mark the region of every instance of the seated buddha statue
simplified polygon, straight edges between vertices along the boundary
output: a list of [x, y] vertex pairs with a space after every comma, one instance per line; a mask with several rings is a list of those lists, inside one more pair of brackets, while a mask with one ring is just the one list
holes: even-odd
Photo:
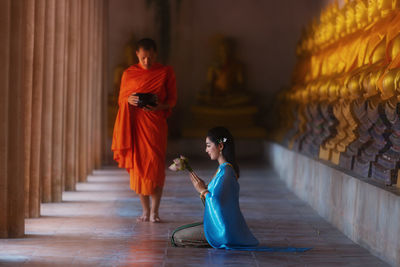
[[339, 122], [337, 129], [338, 133], [338, 137], [341, 136], [342, 138], [337, 140], [336, 146], [332, 150], [331, 158], [331, 162], [335, 164], [339, 164], [340, 159], [340, 155], [346, 151], [347, 147], [350, 143], [356, 139], [355, 131], [357, 127], [357, 123], [352, 112], [351, 107], [354, 100], [359, 96], [353, 92], [350, 91], [351, 87], [349, 85], [352, 77], [351, 73], [345, 77], [344, 81], [341, 85], [340, 90], [340, 96], [341, 110], [342, 118], [343, 122]]
[[329, 80], [325, 80], [321, 81], [319, 89], [319, 108], [322, 118], [321, 127], [320, 125], [321, 131], [320, 135], [315, 138], [314, 142], [317, 147], [318, 151], [322, 144], [324, 144], [328, 140], [335, 136], [337, 131], [336, 128], [338, 122], [333, 113], [333, 105], [334, 101], [330, 101], [329, 94], [328, 90], [330, 85]]
[[368, 11], [368, 22], [371, 23], [375, 22], [378, 20], [379, 20], [381, 14], [380, 13], [378, 8], [378, 4], [376, 0], [368, 0], [367, 13]]
[[250, 99], [245, 93], [244, 89], [244, 69], [243, 64], [236, 59], [235, 54], [235, 45], [232, 39], [225, 37], [220, 37], [217, 43], [216, 52], [216, 56], [212, 65], [208, 68], [207, 77], [207, 83], [206, 88], [199, 93], [197, 97], [198, 103], [213, 106], [227, 106], [248, 103]]
[[336, 38], [334, 39], [338, 39], [346, 35], [346, 19], [344, 11], [344, 9], [342, 9], [338, 11], [336, 15], [335, 26], [335, 34]]
[[208, 69], [207, 74], [206, 84], [202, 90], [200, 90], [196, 97], [196, 104], [191, 106], [192, 118], [185, 123], [183, 131], [183, 137], [201, 137], [205, 135], [207, 130], [217, 125], [223, 125], [229, 128], [236, 137], [243, 138], [263, 138], [267, 135], [265, 129], [256, 125], [256, 116], [259, 109], [251, 100], [250, 93], [245, 88], [244, 65], [235, 57], [235, 44], [232, 38], [221, 36], [216, 37], [215, 53], [216, 55], [211, 65]]
[[351, 73], [351, 77], [347, 83], [347, 87], [349, 91], [350, 96], [348, 97], [352, 100], [350, 106], [351, 113], [353, 114], [353, 122], [355, 127], [353, 132], [354, 136], [347, 144], [343, 152], [340, 153], [339, 160], [339, 166], [346, 169], [351, 170], [353, 165], [354, 158], [357, 154], [362, 144], [364, 144], [366, 140], [362, 139], [367, 135], [368, 137], [368, 131], [369, 127], [365, 127], [366, 125], [366, 110], [365, 106], [366, 102], [363, 97], [362, 90], [362, 84], [363, 78], [362, 73], [358, 72]]
[[338, 99], [335, 103], [333, 107], [333, 112], [335, 117], [338, 121], [338, 124], [336, 128], [337, 132], [336, 135], [325, 143], [325, 148], [329, 150], [329, 154], [328, 158], [324, 158], [327, 160], [332, 160], [332, 156], [333, 156], [332, 152], [336, 150], [337, 146], [340, 142], [342, 140], [346, 138], [346, 132], [345, 130], [348, 126], [347, 121], [344, 116], [344, 105], [345, 87], [344, 89], [340, 82], [336, 81], [335, 82], [335, 83], [337, 87]]
[[328, 98], [329, 104], [332, 108], [332, 115], [331, 119], [334, 118], [331, 122], [333, 127], [331, 134], [321, 145], [319, 151], [319, 158], [326, 160], [330, 160], [331, 154], [331, 150], [335, 145], [338, 137], [337, 132], [338, 125], [340, 122], [341, 115], [340, 110], [339, 86], [336, 80], [329, 80], [328, 93]]
[[[396, 184], [398, 180], [398, 164], [400, 160], [400, 119], [398, 109], [399, 111], [399, 94], [400, 64], [396, 65], [390, 64], [381, 77], [378, 85], [382, 102], [381, 105], [384, 111], [384, 118], [387, 126], [385, 138], [386, 142], [384, 148], [380, 150], [376, 158], [371, 165], [371, 177], [381, 181], [388, 185]], [[400, 34], [399, 34], [391, 40], [389, 45], [390, 57], [391, 59], [395, 58], [399, 55], [400, 47]]]
[[312, 94], [316, 96], [311, 98], [310, 109], [312, 116], [312, 125], [308, 126], [312, 129], [310, 136], [308, 138], [307, 152], [306, 150], [305, 153], [315, 158], [318, 158], [320, 150], [320, 146], [327, 140], [336, 134], [336, 129], [337, 121], [333, 113], [333, 106], [329, 99], [328, 89], [330, 84], [329, 85], [329, 80], [324, 79], [320, 79], [314, 83], [312, 88], [315, 90]]
[[383, 101], [382, 105], [384, 109], [385, 119], [387, 123], [387, 134], [385, 138], [387, 142], [383, 149], [380, 150], [376, 158], [371, 165], [371, 177], [381, 181], [388, 185], [396, 184], [398, 179], [398, 173], [399, 171], [398, 164], [400, 160], [400, 118], [398, 100], [399, 81], [400, 79], [400, 69], [391, 69], [385, 76], [383, 80], [383, 84], [381, 93], [381, 97]]
[[385, 146], [387, 142], [384, 137], [384, 134], [387, 128], [385, 121], [384, 115], [381, 110], [380, 106], [382, 101], [377, 86], [377, 81], [384, 71], [381, 68], [372, 72], [367, 73], [363, 81], [364, 97], [367, 98], [366, 102], [367, 124], [369, 126], [368, 135], [364, 138], [368, 141], [363, 144], [358, 154], [354, 160], [353, 171], [354, 171], [362, 176], [367, 177], [371, 175], [371, 162], [374, 161], [376, 156], [381, 149]]
[[306, 105], [304, 110], [306, 118], [306, 131], [301, 139], [299, 150], [308, 155], [313, 157], [318, 155], [319, 149], [319, 145], [316, 149], [314, 145], [314, 140], [321, 134], [322, 128], [320, 127], [323, 120], [320, 112], [319, 105], [319, 90], [320, 84], [318, 81], [314, 81], [307, 86], [308, 98], [308, 105]]
[[345, 15], [346, 33], [349, 34], [355, 32], [357, 29], [357, 25], [355, 17], [356, 11], [356, 1], [350, 1], [352, 2], [348, 2], [345, 7]]
[[392, 10], [392, 4], [394, 4], [392, 0], [377, 0], [377, 8], [379, 11], [381, 19], [382, 18], [388, 15]]

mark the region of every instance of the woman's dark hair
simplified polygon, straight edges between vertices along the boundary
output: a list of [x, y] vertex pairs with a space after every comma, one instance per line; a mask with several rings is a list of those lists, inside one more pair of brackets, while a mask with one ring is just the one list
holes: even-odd
[[217, 145], [221, 143], [224, 145], [222, 152], [222, 154], [227, 161], [228, 162], [232, 165], [236, 173], [236, 174], [238, 178], [240, 174], [240, 170], [238, 165], [236, 161], [235, 150], [235, 146], [233, 137], [229, 130], [224, 127], [220, 126], [219, 126], [209, 130], [207, 136], [215, 145]]

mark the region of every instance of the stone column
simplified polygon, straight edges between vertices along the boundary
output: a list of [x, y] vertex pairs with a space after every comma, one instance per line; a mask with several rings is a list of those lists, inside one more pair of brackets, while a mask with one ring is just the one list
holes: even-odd
[[45, 12], [46, 4], [45, 0], [35, 0], [35, 30], [34, 51], [33, 74], [32, 110], [31, 111], [32, 115], [31, 130], [31, 154], [29, 190], [29, 195], [30, 199], [29, 204], [29, 217], [40, 217], [40, 159], [41, 137], [41, 122], [43, 78], [44, 56], [44, 40], [45, 18]]
[[80, 127], [79, 129], [80, 111], [80, 102], [81, 82], [82, 71], [81, 60], [82, 54], [81, 41], [82, 33], [81, 35], [82, 29], [82, 0], [78, 0], [78, 13], [77, 17], [78, 25], [77, 31], [78, 35], [77, 36], [78, 40], [77, 51], [77, 75], [76, 86], [77, 90], [75, 95], [76, 99], [76, 105], [75, 120], [76, 124], [75, 133], [75, 175], [74, 174], [75, 179], [75, 183], [79, 182], [79, 169], [80, 163], [79, 165], [80, 158], [79, 156], [81, 152], [79, 148], [80, 143], [79, 142], [79, 135]]
[[102, 79], [101, 98], [101, 108], [102, 106], [101, 113], [101, 149], [100, 153], [101, 161], [104, 161], [107, 153], [111, 148], [107, 146], [106, 136], [107, 128], [107, 103], [108, 79], [108, 75], [105, 74], [108, 73], [108, 59], [107, 55], [108, 47], [108, 11], [109, 1], [107, 0], [103, 0], [102, 21], [102, 31], [101, 29], [102, 35], [102, 41], [101, 39], [102, 47], [102, 60], [103, 58], [101, 73], [103, 74], [101, 78]]
[[25, 119], [24, 128], [25, 142], [24, 165], [24, 180], [25, 202], [25, 217], [29, 219], [30, 201], [30, 174], [31, 152], [31, 131], [32, 109], [33, 74], [34, 49], [35, 11], [35, 2], [30, 0], [24, 0], [24, 20], [25, 18], [24, 44], [23, 53], [24, 57], [23, 74], [24, 72], [23, 83], [23, 89], [25, 97], [24, 101], [25, 107]]
[[56, 4], [55, 0], [46, 0], [45, 23], [44, 63], [43, 70], [43, 75], [44, 79], [43, 84], [43, 97], [41, 138], [40, 165], [40, 170], [41, 188], [42, 194], [41, 199], [43, 203], [52, 202], [52, 163], [53, 165], [52, 148], [53, 111], [54, 79], [54, 70], [55, 66], [54, 61], [55, 39], [55, 14]]
[[103, 10], [102, 9], [104, 0], [96, 3], [96, 24], [95, 22], [96, 28], [96, 39], [95, 43], [96, 47], [96, 56], [95, 56], [98, 60], [96, 64], [95, 75], [96, 73], [95, 99], [96, 97], [94, 108], [94, 119], [95, 123], [94, 128], [94, 144], [93, 142], [94, 148], [94, 168], [100, 168], [101, 162], [100, 162], [101, 130], [101, 119], [102, 101], [101, 97], [102, 87], [101, 79], [102, 75], [102, 66], [103, 62], [102, 53], [102, 14]]
[[87, 130], [86, 135], [87, 141], [86, 145], [87, 149], [87, 174], [90, 174], [93, 169], [92, 164], [92, 152], [93, 144], [92, 146], [93, 140], [92, 136], [93, 128], [93, 114], [92, 110], [93, 98], [94, 74], [93, 69], [95, 63], [94, 52], [94, 25], [93, 21], [94, 17], [94, 0], [88, 0], [88, 31], [87, 40], [88, 50], [87, 59], [88, 63], [87, 67], [88, 71], [87, 82], [87, 98], [86, 111], [85, 118], [87, 122], [86, 126]]
[[11, 5], [11, 0], [6, 1], [0, 1], [0, 60], [3, 64], [0, 64], [0, 93], [2, 97], [0, 97], [0, 238], [8, 237], [9, 230], [8, 227], [9, 223], [7, 203], [8, 205], [8, 171], [7, 173], [8, 165], [8, 133], [9, 115], [8, 111], [9, 85], [10, 43]]
[[62, 187], [62, 191], [66, 190], [66, 159], [67, 153], [66, 155], [67, 145], [66, 139], [67, 127], [67, 91], [69, 82], [67, 78], [68, 76], [69, 52], [69, 35], [70, 13], [71, 13], [70, 6], [70, 1], [65, 1], [65, 20], [64, 43], [64, 69], [63, 74], [64, 78], [63, 87], [64, 87], [62, 99], [63, 99], [63, 108], [62, 141], [62, 161], [61, 165], [62, 167], [61, 171]]
[[65, 47], [66, 39], [66, 19], [67, 5], [65, 0], [56, 0], [55, 33], [55, 47], [54, 74], [54, 94], [53, 99], [54, 103], [53, 108], [52, 142], [52, 148], [51, 185], [52, 191], [51, 198], [53, 202], [60, 202], [62, 199], [63, 184], [62, 179], [63, 145], [63, 135], [64, 113], [64, 96], [66, 76], [65, 67], [68, 58]]
[[76, 159], [77, 153], [76, 151], [77, 147], [76, 143], [77, 139], [77, 94], [79, 93], [78, 80], [79, 68], [78, 70], [79, 37], [80, 33], [78, 29], [80, 26], [79, 17], [80, 19], [80, 4], [78, 0], [69, 1], [69, 13], [68, 36], [68, 63], [66, 67], [66, 81], [67, 79], [66, 88], [66, 118], [64, 134], [65, 132], [65, 160], [64, 158], [65, 166], [65, 190], [70, 191], [75, 190], [76, 180], [77, 180], [76, 175], [77, 164]]
[[25, 21], [23, 18], [24, 0], [13, 0], [11, 3], [11, 26], [10, 59], [9, 94], [8, 103], [9, 103], [8, 110], [9, 117], [8, 132], [8, 162], [7, 173], [8, 183], [7, 188], [8, 202], [7, 209], [9, 221], [8, 226], [8, 237], [22, 237], [24, 234], [24, 180], [24, 104], [24, 96], [22, 79], [23, 57], [21, 51], [23, 51], [23, 44]]
[[21, 52], [23, 49], [23, 22], [24, 8], [22, 0], [6, 0], [0, 2], [0, 57], [1, 63], [0, 68], [1, 72], [0, 89], [1, 95], [0, 106], [0, 219], [0, 238], [21, 237], [24, 235], [24, 192], [23, 188], [24, 182], [24, 131], [23, 133], [24, 119], [23, 101], [22, 70], [23, 55]]
[[81, 69], [80, 74], [79, 107], [79, 116], [78, 120], [79, 128], [79, 136], [78, 141], [79, 159], [78, 163], [79, 169], [79, 182], [85, 182], [87, 174], [88, 150], [88, 135], [87, 137], [88, 129], [88, 122], [87, 117], [88, 105], [88, 65], [89, 45], [88, 41], [89, 29], [89, 6], [90, 2], [86, 0], [81, 2], [81, 22], [80, 26], [81, 30], [80, 65]]

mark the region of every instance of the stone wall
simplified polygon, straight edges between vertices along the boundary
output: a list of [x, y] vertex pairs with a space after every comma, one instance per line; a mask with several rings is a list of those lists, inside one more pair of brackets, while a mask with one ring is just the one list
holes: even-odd
[[265, 153], [269, 162], [279, 176], [294, 193], [312, 207], [324, 218], [344, 233], [349, 238], [367, 249], [377, 256], [389, 263], [396, 266], [400, 266], [400, 191], [395, 188], [386, 188], [374, 184], [366, 179], [353, 177], [332, 166], [327, 165], [320, 161], [312, 159], [299, 153], [289, 150], [280, 145], [273, 143], [265, 143]]

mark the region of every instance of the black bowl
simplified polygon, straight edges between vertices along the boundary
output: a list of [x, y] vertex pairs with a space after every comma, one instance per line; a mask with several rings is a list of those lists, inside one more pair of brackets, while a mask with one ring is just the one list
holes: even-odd
[[156, 106], [157, 104], [157, 97], [155, 94], [149, 93], [136, 93], [135, 95], [139, 97], [139, 100], [137, 106], [141, 108], [142, 108], [149, 105], [150, 106]]

